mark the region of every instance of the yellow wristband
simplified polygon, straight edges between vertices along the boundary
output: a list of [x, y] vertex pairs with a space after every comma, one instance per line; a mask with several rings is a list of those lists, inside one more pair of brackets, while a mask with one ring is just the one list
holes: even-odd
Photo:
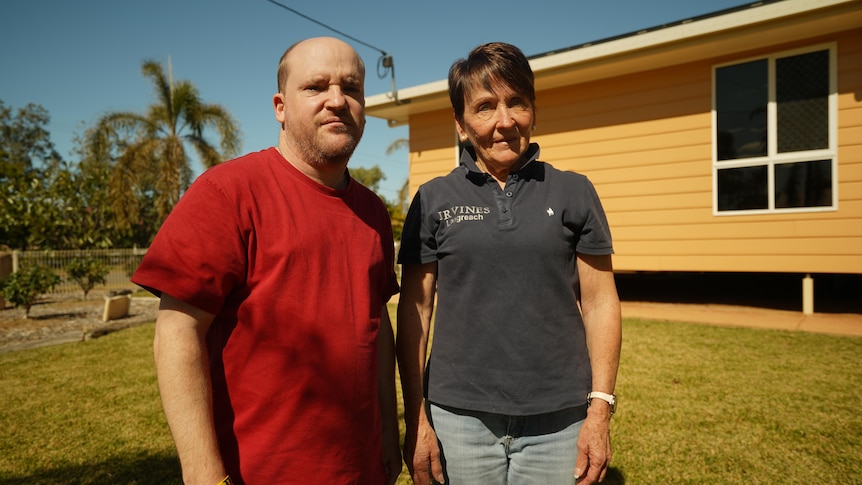
[[228, 476], [226, 476], [222, 481], [218, 482], [218, 484], [216, 485], [233, 485], [233, 483], [230, 477]]

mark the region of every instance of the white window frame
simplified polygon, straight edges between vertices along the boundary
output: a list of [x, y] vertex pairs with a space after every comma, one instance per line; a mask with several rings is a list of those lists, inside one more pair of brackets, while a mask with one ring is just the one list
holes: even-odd
[[[821, 212], [838, 211], [837, 108], [837, 56], [835, 43], [828, 43], [752, 57], [714, 65], [712, 71], [712, 123], [711, 127], [712, 147], [712, 172], [713, 216], [727, 216]], [[775, 66], [776, 59], [828, 49], [829, 61], [828, 127], [828, 148], [824, 149], [785, 153], [777, 153], [777, 115]], [[768, 151], [766, 156], [745, 158], [732, 160], [718, 160], [717, 120], [717, 99], [716, 72], [721, 67], [731, 66], [766, 59], [768, 66], [767, 139]], [[775, 208], [775, 166], [785, 163], [812, 161], [832, 160], [832, 206]], [[767, 209], [731, 210], [718, 211], [718, 171], [722, 169], [748, 167], [767, 166], [768, 187], [767, 191], [768, 205]]]

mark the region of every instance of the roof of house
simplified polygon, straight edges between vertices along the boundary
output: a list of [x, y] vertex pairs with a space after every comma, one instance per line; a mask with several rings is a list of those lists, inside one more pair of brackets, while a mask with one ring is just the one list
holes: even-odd
[[[765, 0], [692, 18], [531, 56], [530, 63], [535, 75], [537, 91], [665, 67], [700, 58], [711, 58], [784, 43], [789, 40], [829, 34], [862, 26], [862, 0]], [[436, 81], [366, 98], [366, 115], [388, 120], [390, 127], [407, 124], [410, 115], [447, 108], [449, 104], [447, 79]]]

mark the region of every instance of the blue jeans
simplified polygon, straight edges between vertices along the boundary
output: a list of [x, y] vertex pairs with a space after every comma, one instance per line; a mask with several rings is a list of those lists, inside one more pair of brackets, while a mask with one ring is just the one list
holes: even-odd
[[436, 433], [440, 445], [447, 485], [575, 485], [574, 474], [578, 435], [586, 415], [586, 405], [545, 414], [526, 416], [511, 416], [452, 408], [429, 403], [431, 424]]

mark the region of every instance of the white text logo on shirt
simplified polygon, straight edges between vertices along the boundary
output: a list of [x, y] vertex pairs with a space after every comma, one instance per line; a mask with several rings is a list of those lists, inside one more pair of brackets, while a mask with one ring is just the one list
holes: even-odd
[[490, 213], [490, 207], [472, 206], [453, 206], [451, 207], [437, 212], [440, 222], [446, 226], [467, 221], [480, 221], [484, 220], [484, 216]]

